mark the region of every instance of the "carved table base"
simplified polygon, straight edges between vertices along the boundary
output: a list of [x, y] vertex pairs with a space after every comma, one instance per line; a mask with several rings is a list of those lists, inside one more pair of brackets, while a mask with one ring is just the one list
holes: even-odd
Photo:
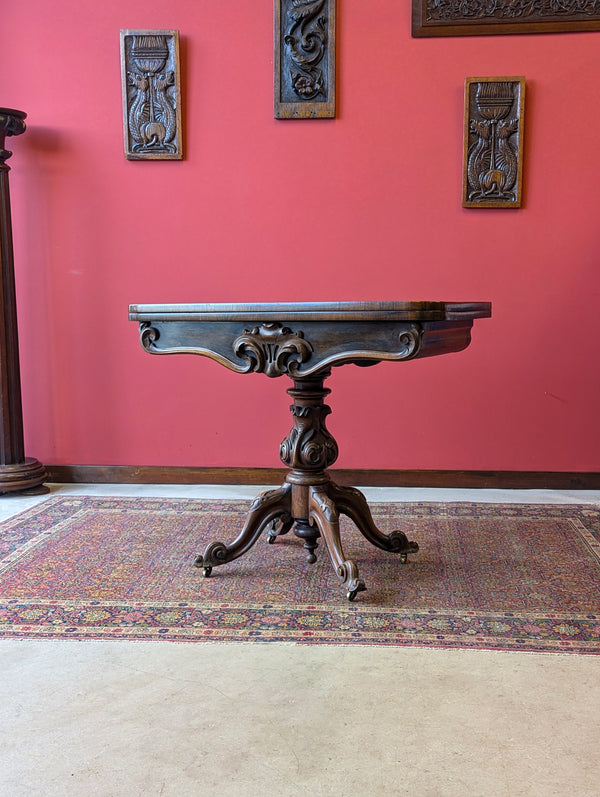
[[289, 471], [282, 487], [264, 492], [254, 501], [239, 536], [231, 543], [212, 542], [195, 561], [207, 577], [215, 566], [230, 562], [246, 553], [265, 531], [269, 543], [291, 530], [303, 541], [309, 563], [315, 561], [319, 538], [323, 540], [335, 571], [351, 601], [366, 587], [354, 562], [346, 558], [341, 545], [339, 515], [347, 515], [370, 543], [385, 551], [400, 554], [402, 562], [419, 547], [398, 530], [386, 535], [376, 528], [364, 496], [357, 490], [332, 483], [326, 470], [337, 460], [338, 446], [324, 424], [330, 409], [323, 401], [330, 391], [323, 385], [332, 368], [348, 364], [367, 366], [384, 361], [400, 362], [465, 350], [469, 346], [474, 319], [492, 315], [489, 302], [391, 302], [342, 302], [131, 305], [129, 318], [138, 322], [142, 347], [151, 354], [162, 355], [190, 353], [210, 358], [238, 374], [261, 373], [270, 378], [291, 377], [294, 386], [287, 391], [292, 398], [293, 427], [280, 446], [280, 458]]
[[195, 564], [203, 570], [204, 576], [209, 576], [214, 566], [225, 564], [241, 556], [248, 551], [265, 530], [269, 544], [293, 528], [296, 536], [303, 540], [308, 562], [315, 562], [319, 537], [323, 539], [335, 571], [350, 601], [366, 588], [355, 563], [345, 557], [342, 547], [339, 520], [341, 514], [348, 516], [368, 541], [382, 550], [400, 554], [402, 562], [406, 562], [408, 553], [418, 552], [418, 544], [409, 541], [403, 532], [395, 531], [386, 536], [376, 527], [364, 495], [357, 489], [336, 485], [324, 470], [337, 460], [338, 451], [337, 444], [325, 426], [325, 417], [331, 412], [323, 400], [330, 391], [323, 384], [330, 371], [311, 378], [295, 379], [293, 388], [286, 392], [295, 400], [290, 409], [294, 420], [294, 426], [280, 448], [281, 461], [290, 468], [283, 486], [260, 494], [253, 503], [241, 532], [232, 543], [212, 542], [201, 556], [197, 557]]

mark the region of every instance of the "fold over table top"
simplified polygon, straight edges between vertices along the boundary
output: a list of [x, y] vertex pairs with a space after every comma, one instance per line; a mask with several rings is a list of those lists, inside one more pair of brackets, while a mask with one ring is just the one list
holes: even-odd
[[444, 321], [491, 317], [491, 303], [487, 302], [389, 301], [373, 301], [369, 302], [347, 301], [343, 302], [299, 302], [172, 304], [134, 304], [129, 306], [129, 316], [131, 321], [248, 321], [253, 320], [308, 321]]
[[129, 306], [129, 319], [139, 323], [141, 345], [151, 354], [196, 354], [206, 356], [239, 373], [261, 372], [270, 377], [286, 375], [296, 379], [326, 374], [332, 367], [346, 364], [371, 365], [384, 360], [399, 361], [459, 351], [467, 347], [471, 339], [470, 332], [474, 319], [491, 316], [491, 304], [487, 302], [452, 303], [438, 302], [330, 302], [286, 303], [189, 304], [141, 304]]

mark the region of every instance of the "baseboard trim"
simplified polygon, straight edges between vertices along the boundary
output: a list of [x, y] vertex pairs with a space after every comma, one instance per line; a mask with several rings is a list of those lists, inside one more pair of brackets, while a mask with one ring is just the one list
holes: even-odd
[[[331, 476], [339, 484], [362, 486], [505, 489], [600, 490], [600, 473], [592, 472], [486, 471], [431, 470], [356, 469], [331, 469]], [[219, 484], [276, 485], [283, 481], [286, 471], [282, 468], [227, 468], [139, 466], [51, 465], [45, 465], [48, 475], [47, 482], [65, 483], [188, 484]]]

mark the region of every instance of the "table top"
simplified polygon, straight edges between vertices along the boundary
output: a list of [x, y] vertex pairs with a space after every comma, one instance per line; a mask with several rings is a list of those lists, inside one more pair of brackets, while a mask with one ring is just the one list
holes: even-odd
[[287, 302], [275, 303], [130, 305], [128, 318], [139, 323], [141, 345], [151, 354], [196, 354], [206, 356], [238, 373], [261, 372], [272, 378], [286, 374], [296, 379], [328, 373], [332, 367], [349, 363], [365, 365], [387, 360], [398, 361], [459, 351], [469, 346], [474, 319], [491, 316], [491, 304], [487, 302], [454, 303], [436, 302]]
[[129, 308], [129, 318], [133, 321], [247, 321], [254, 320], [269, 321], [273, 320], [282, 321], [451, 321], [491, 317], [491, 303], [487, 302], [389, 301], [300, 302], [173, 304], [132, 304]]

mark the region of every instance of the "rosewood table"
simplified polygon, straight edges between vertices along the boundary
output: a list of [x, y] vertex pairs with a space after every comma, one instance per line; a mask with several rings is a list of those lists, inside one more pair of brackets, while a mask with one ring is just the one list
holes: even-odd
[[289, 376], [294, 385], [286, 391], [292, 398], [293, 427], [280, 446], [280, 458], [288, 470], [283, 486], [261, 493], [251, 505], [246, 521], [233, 543], [212, 542], [195, 562], [207, 578], [215, 566], [225, 564], [245, 554], [265, 531], [269, 543], [291, 530], [303, 541], [309, 563], [316, 561], [317, 540], [322, 537], [334, 569], [350, 601], [366, 588], [355, 563], [343, 554], [339, 523], [340, 513], [349, 517], [368, 541], [384, 551], [398, 553], [403, 562], [419, 547], [400, 530], [386, 535], [376, 528], [365, 497], [359, 490], [334, 484], [326, 470], [337, 460], [338, 448], [324, 421], [331, 410], [323, 401], [331, 391], [323, 385], [332, 368], [350, 363], [365, 367], [383, 361], [402, 361], [460, 351], [469, 346], [473, 320], [491, 316], [491, 303], [397, 302], [321, 302], [311, 303], [213, 304], [170, 304], [130, 305], [128, 318], [139, 323], [141, 346], [151, 354], [187, 353], [207, 356], [238, 374], [262, 373], [269, 377]]

